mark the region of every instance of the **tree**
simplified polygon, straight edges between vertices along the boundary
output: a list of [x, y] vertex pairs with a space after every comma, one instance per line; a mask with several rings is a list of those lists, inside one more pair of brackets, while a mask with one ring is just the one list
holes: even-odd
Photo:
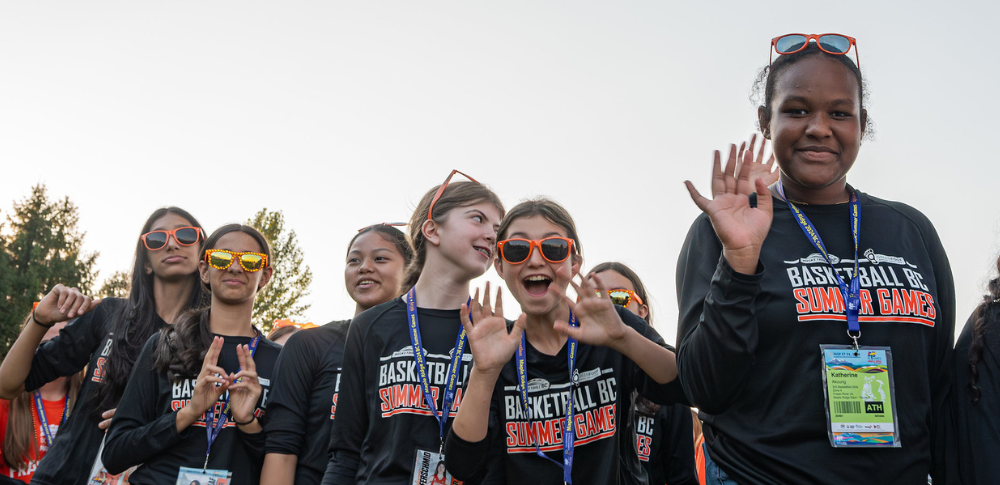
[[254, 323], [266, 333], [270, 331], [275, 319], [291, 319], [300, 318], [311, 305], [301, 301], [308, 293], [312, 278], [311, 268], [303, 264], [303, 254], [298, 245], [296, 234], [294, 230], [285, 231], [284, 215], [281, 211], [269, 211], [265, 207], [246, 223], [259, 230], [272, 245], [272, 259], [271, 264], [274, 268], [273, 275], [268, 285], [257, 295], [254, 305]]
[[120, 298], [127, 299], [129, 295], [131, 286], [130, 274], [125, 271], [116, 271], [104, 281], [100, 289], [97, 294], [100, 298]]
[[54, 201], [49, 200], [45, 185], [39, 184], [32, 188], [32, 194], [19, 203], [14, 203], [12, 212], [6, 216], [8, 234], [0, 235], [0, 288], [5, 296], [0, 303], [0, 342], [4, 356], [18, 334], [25, 315], [29, 312], [33, 304], [58, 283], [79, 288], [86, 293], [90, 293], [96, 277], [95, 265], [98, 253], [82, 253], [82, 244], [85, 233], [79, 231], [77, 224], [79, 219], [77, 207], [67, 198]]

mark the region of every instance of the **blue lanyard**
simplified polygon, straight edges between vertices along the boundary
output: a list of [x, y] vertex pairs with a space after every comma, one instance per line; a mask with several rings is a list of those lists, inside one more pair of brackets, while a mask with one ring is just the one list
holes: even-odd
[[860, 306], [860, 284], [858, 272], [859, 265], [858, 254], [860, 225], [859, 214], [859, 203], [856, 191], [850, 188], [850, 199], [849, 203], [850, 223], [854, 247], [854, 270], [848, 287], [834, 265], [818, 232], [811, 223], [807, 216], [784, 195], [782, 184], [779, 180], [777, 187], [778, 193], [786, 202], [795, 217], [797, 223], [815, 248], [819, 251], [834, 270], [845, 304], [845, 312], [848, 325], [848, 334], [854, 341], [857, 349], [857, 340], [860, 336], [859, 316]]
[[434, 417], [439, 422], [440, 432], [439, 437], [441, 441], [439, 455], [443, 452], [445, 426], [450, 415], [450, 409], [454, 399], [465, 346], [467, 341], [464, 327], [461, 328], [458, 334], [447, 373], [441, 413], [438, 413], [431, 389], [422, 343], [417, 312], [415, 289], [411, 287], [406, 296], [406, 306], [411, 344], [418, 375], [426, 403]]
[[[39, 390], [33, 392], [34, 401], [39, 422], [39, 427], [42, 431], [47, 445], [50, 448], [55, 436], [49, 427], [47, 417], [44, 408], [44, 404]], [[60, 426], [64, 423], [67, 415], [68, 403], [68, 393], [63, 400], [63, 412], [60, 421]]]
[[[558, 465], [563, 468], [564, 483], [572, 484], [571, 469], [572, 471], [575, 435], [573, 420], [574, 420], [574, 399], [573, 378], [578, 344], [576, 340], [571, 337], [568, 338], [567, 358], [570, 386], [565, 415], [565, 423], [563, 427], [563, 463], [561, 464], [543, 453], [535, 436], [531, 422], [531, 408], [528, 395], [527, 376], [527, 367], [525, 355], [526, 342], [524, 332], [516, 352], [516, 369], [518, 376], [518, 387], [520, 391], [520, 404], [523, 408], [522, 410], [528, 422], [528, 433], [535, 445], [537, 455]], [[569, 326], [577, 327], [578, 323], [575, 316], [571, 310], [569, 320]]]
[[[216, 421], [214, 417], [214, 412], [215, 402], [206, 411], [206, 424], [207, 440], [208, 446], [206, 452], [206, 458], [203, 470], [207, 468], [211, 447], [226, 423], [230, 409], [230, 397], [227, 393], [223, 408], [218, 420]], [[262, 333], [254, 326], [255, 335], [249, 344], [251, 359], [254, 355]], [[239, 374], [241, 367], [237, 371]]]

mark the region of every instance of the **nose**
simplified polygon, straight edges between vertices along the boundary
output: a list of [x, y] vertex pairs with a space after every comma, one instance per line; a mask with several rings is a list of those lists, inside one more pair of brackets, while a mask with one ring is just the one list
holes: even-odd
[[825, 113], [815, 113], [809, 120], [806, 130], [806, 135], [815, 138], [824, 138], [832, 135], [832, 132], [829, 121]]
[[358, 268], [359, 273], [367, 273], [373, 271], [373, 259], [365, 257], [361, 259], [361, 263]]
[[541, 248], [537, 246], [532, 246], [527, 263], [530, 267], [536, 267], [543, 266], [546, 262], [541, 253]]

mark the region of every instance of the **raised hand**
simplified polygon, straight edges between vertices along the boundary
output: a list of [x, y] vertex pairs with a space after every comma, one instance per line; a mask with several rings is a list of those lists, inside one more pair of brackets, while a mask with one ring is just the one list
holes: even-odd
[[495, 311], [491, 306], [489, 281], [487, 281], [482, 302], [479, 301], [479, 290], [477, 289], [470, 306], [463, 303], [461, 310], [461, 319], [474, 360], [474, 370], [483, 373], [498, 374], [500, 370], [512, 357], [520, 343], [526, 320], [526, 315], [522, 314], [515, 323], [513, 329], [509, 332], [504, 318], [501, 291], [497, 290]]
[[[712, 199], [705, 198], [696, 190], [690, 181], [684, 181], [692, 199], [699, 208], [708, 215], [715, 231], [723, 245], [723, 255], [732, 268], [740, 273], [751, 274], [755, 272], [759, 258], [760, 250], [769, 230], [773, 215], [771, 196], [766, 184], [759, 177], [751, 182], [751, 170], [742, 170], [736, 175], [737, 157], [737, 147], [731, 144], [729, 158], [724, 171], [721, 165], [721, 153], [715, 150], [712, 183]], [[744, 167], [753, 165], [752, 155], [751, 151], [745, 151], [743, 163]], [[748, 196], [756, 191], [757, 196], [757, 207], [751, 207]]]
[[601, 280], [598, 274], [594, 274], [588, 279], [581, 278], [580, 284], [570, 280], [579, 298], [576, 302], [564, 295], [564, 299], [575, 316], [579, 325], [575, 327], [570, 326], [568, 322], [557, 320], [554, 325], [555, 330], [582, 343], [605, 346], [615, 347], [624, 340], [628, 330], [614, 306], [608, 294], [608, 289]]
[[100, 300], [94, 300], [83, 294], [76, 288], [67, 287], [58, 283], [40, 302], [33, 312], [35, 322], [43, 326], [47, 326], [81, 316], [96, 307]]
[[[202, 369], [197, 377], [195, 386], [192, 393], [192, 397], [188, 405], [181, 409], [187, 418], [192, 423], [219, 400], [220, 396], [229, 388], [230, 382], [226, 371], [217, 365], [219, 355], [223, 346], [223, 338], [216, 336], [208, 350], [204, 359]], [[180, 427], [182, 417], [178, 415], [178, 427]]]
[[230, 410], [234, 421], [244, 423], [252, 421], [258, 399], [263, 391], [259, 381], [254, 360], [247, 345], [240, 345], [236, 347], [241, 370], [237, 374], [229, 376], [229, 394]]
[[[759, 178], [763, 180], [766, 185], [770, 186], [778, 181], [779, 173], [774, 163], [775, 159], [773, 151], [764, 163], [764, 156], [767, 140], [763, 139], [755, 161], [749, 165], [751, 183], [753, 183], [755, 178]], [[744, 151], [747, 143], [743, 142], [740, 146], [739, 153], [737, 157], [738, 165], [736, 171], [737, 177], [743, 169]], [[755, 132], [751, 138], [748, 152], [753, 153], [755, 144], [757, 139], [757, 135]]]

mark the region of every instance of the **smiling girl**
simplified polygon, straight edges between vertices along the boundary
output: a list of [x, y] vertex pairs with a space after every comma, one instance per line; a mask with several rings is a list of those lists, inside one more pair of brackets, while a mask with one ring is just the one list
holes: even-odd
[[[198, 264], [203, 232], [197, 220], [187, 212], [177, 207], [157, 209], [149, 216], [135, 240], [136, 245], [128, 299], [103, 299], [92, 312], [93, 303], [77, 290], [58, 285], [45, 297], [29, 318], [28, 323], [0, 366], [0, 397], [10, 398], [25, 390], [32, 391], [62, 376], [73, 375], [86, 368], [88, 372], [68, 418], [33, 476], [33, 482], [43, 485], [82, 485], [88, 482], [107, 426], [121, 396], [140, 350], [150, 336], [178, 318], [183, 311], [201, 306], [205, 296], [198, 282]], [[39, 341], [53, 323], [75, 318], [57, 336], [39, 347]]]
[[469, 377], [463, 403], [448, 440], [446, 457], [448, 468], [458, 479], [471, 477], [488, 470], [490, 480], [502, 483], [619, 483], [622, 477], [619, 455], [625, 450], [635, 457], [635, 439], [618, 424], [631, 418], [633, 389], [660, 402], [679, 398], [674, 353], [661, 346], [662, 340], [643, 319], [612, 304], [600, 275], [573, 285], [581, 299], [575, 303], [564, 294], [582, 265], [582, 250], [572, 218], [561, 206], [545, 198], [521, 203], [510, 211], [500, 226], [496, 269], [524, 312], [510, 329], [502, 316], [503, 306], [498, 290], [495, 313], [491, 307], [488, 285], [481, 304], [477, 299], [463, 309], [464, 323], [476, 364]]
[[[268, 409], [266, 456], [262, 474], [262, 483], [294, 483], [298, 485], [320, 484], [329, 459], [327, 451], [336, 410], [345, 343], [349, 321], [335, 321], [318, 328], [304, 330], [292, 336], [279, 357], [274, 387]], [[399, 297], [405, 269], [413, 258], [413, 250], [402, 232], [388, 224], [378, 224], [361, 229], [349, 243], [344, 277], [348, 293], [356, 302], [356, 316], [367, 309]]]
[[251, 322], [254, 297], [269, 281], [273, 272], [271, 248], [264, 236], [249, 226], [231, 224], [219, 228], [206, 240], [204, 255], [199, 264], [201, 280], [211, 292], [211, 307], [184, 314], [175, 325], [150, 338], [144, 346], [110, 427], [103, 455], [104, 464], [111, 473], [119, 473], [131, 466], [142, 464], [130, 477], [130, 483], [137, 485], [188, 483], [195, 478], [207, 484], [207, 479], [231, 476], [233, 483], [258, 483], [263, 456], [264, 436], [259, 418], [263, 416], [267, 393], [280, 347], [264, 338]]
[[[759, 130], [771, 142], [780, 173], [778, 183], [768, 189], [762, 181], [751, 182], [748, 171], [734, 173], [738, 158], [733, 146], [725, 169], [716, 151], [711, 199], [701, 196], [688, 181], [689, 194], [703, 213], [691, 227], [678, 262], [677, 282], [680, 311], [678, 369], [691, 403], [699, 407], [704, 424], [707, 484], [842, 483], [926, 483], [929, 472], [935, 483], [947, 483], [940, 465], [942, 406], [948, 393], [954, 322], [954, 286], [948, 260], [934, 227], [923, 214], [905, 204], [875, 198], [847, 185], [847, 174], [854, 164], [868, 125], [862, 73], [846, 53], [856, 48], [855, 39], [835, 33], [816, 36], [790, 34], [771, 40], [779, 56], [762, 74], [763, 103], [758, 110]], [[752, 164], [747, 153], [743, 165]]]
[[331, 456], [323, 484], [408, 484], [428, 481], [433, 473], [429, 462], [438, 459], [452, 417], [463, 401], [461, 389], [473, 360], [467, 351], [458, 309], [469, 300], [469, 281], [483, 274], [493, 262], [497, 229], [505, 209], [496, 194], [475, 181], [448, 184], [455, 170], [442, 185], [426, 192], [408, 224], [415, 255], [403, 285], [408, 290], [405, 296], [371, 308], [353, 319], [347, 340], [340, 390], [330, 445]]

